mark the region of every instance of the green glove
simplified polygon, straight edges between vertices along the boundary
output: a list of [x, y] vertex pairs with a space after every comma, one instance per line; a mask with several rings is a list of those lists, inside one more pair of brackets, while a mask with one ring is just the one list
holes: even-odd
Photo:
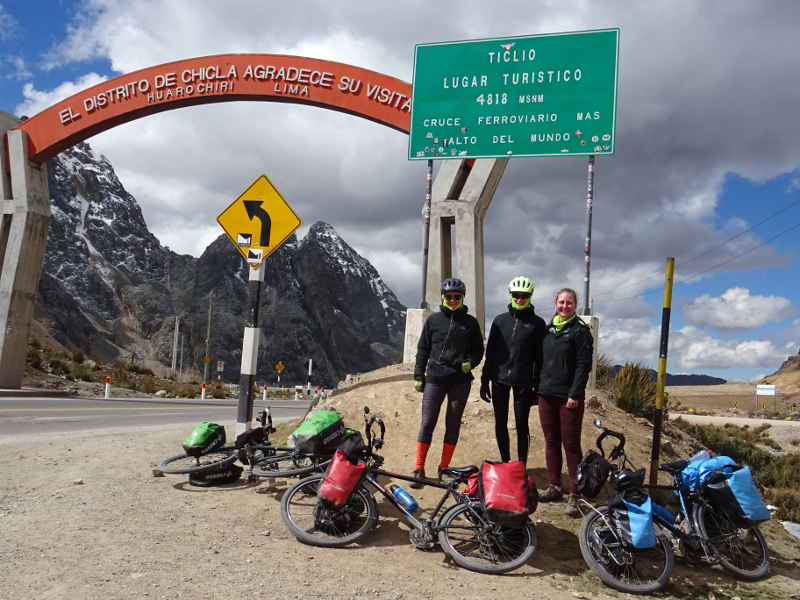
[[422, 393], [424, 389], [424, 381], [420, 380], [415, 380], [414, 386], [416, 391], [420, 393]]
[[469, 374], [472, 369], [472, 367], [471, 362], [467, 361], [461, 363], [461, 369], [464, 374]]

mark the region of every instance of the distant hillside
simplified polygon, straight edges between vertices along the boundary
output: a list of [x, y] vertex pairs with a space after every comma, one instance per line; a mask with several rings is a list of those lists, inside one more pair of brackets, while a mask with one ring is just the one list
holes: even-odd
[[776, 372], [763, 378], [759, 383], [776, 385], [779, 391], [785, 393], [795, 393], [800, 392], [800, 354], [788, 357]]
[[[666, 373], [665, 386], [683, 386], [706, 385], [720, 385], [726, 383], [725, 379], [715, 377], [702, 374], [676, 374]], [[652, 369], [646, 369], [652, 382], [657, 379], [657, 372]], [[611, 370], [614, 376], [622, 369], [622, 365], [614, 365]]]

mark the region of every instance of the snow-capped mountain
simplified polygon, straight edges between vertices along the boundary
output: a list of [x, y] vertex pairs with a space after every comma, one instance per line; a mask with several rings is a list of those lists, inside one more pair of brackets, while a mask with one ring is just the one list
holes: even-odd
[[[209, 301], [213, 310], [209, 356], [225, 362], [224, 379], [238, 381], [243, 326], [250, 307], [247, 284], [249, 269], [223, 234], [198, 258], [177, 254], [160, 244], [147, 228], [136, 200], [123, 188], [107, 158], [96, 155], [88, 144], [82, 142], [48, 162], [52, 215], [35, 316], [64, 345], [99, 358], [171, 365], [175, 316], [181, 316], [183, 366], [203, 370]], [[347, 374], [368, 370], [400, 361], [405, 310], [371, 264], [351, 248], [329, 224], [317, 222], [301, 242], [293, 236], [267, 260], [260, 304], [260, 322], [264, 335], [259, 361], [259, 381], [272, 382], [275, 378], [274, 365], [281, 360], [286, 366], [282, 383], [305, 383], [306, 361], [312, 357], [316, 383], [332, 385]]]

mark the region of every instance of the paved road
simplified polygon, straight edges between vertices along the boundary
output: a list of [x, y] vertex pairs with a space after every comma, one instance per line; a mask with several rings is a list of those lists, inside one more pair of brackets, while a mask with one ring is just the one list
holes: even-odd
[[[196, 423], [206, 420], [221, 422], [236, 422], [238, 400], [210, 400], [135, 398], [100, 399], [39, 397], [0, 397], [0, 440], [39, 434], [54, 434], [137, 427], [154, 427], [185, 423]], [[273, 401], [269, 403], [274, 422], [304, 416], [308, 406], [307, 401]], [[258, 399], [255, 403], [255, 413], [264, 404]]]
[[756, 425], [768, 424], [773, 427], [778, 428], [786, 427], [789, 428], [795, 428], [800, 427], [800, 421], [771, 419], [745, 417], [723, 416], [699, 415], [669, 412], [670, 419], [675, 419], [679, 417], [686, 421], [694, 423], [705, 424], [722, 425], [729, 423], [740, 426], [747, 425], [753, 426]]

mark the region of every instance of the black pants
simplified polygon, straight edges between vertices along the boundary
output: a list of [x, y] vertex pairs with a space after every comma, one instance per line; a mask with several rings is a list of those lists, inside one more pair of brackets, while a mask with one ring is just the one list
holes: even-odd
[[[495, 432], [501, 460], [510, 462], [510, 443], [508, 429], [509, 400], [512, 387], [501, 383], [492, 382], [492, 403], [494, 408]], [[515, 422], [517, 434], [517, 444], [518, 460], [527, 461], [529, 446], [529, 427], [528, 422], [532, 396], [531, 389], [526, 386], [513, 386], [513, 399]]]
[[417, 441], [430, 444], [432, 440], [432, 435], [438, 420], [439, 413], [445, 396], [447, 397], [447, 404], [446, 409], [444, 443], [453, 444], [458, 443], [462, 416], [465, 408], [471, 385], [471, 381], [460, 383], [446, 384], [425, 383], [422, 404], [422, 419]]

